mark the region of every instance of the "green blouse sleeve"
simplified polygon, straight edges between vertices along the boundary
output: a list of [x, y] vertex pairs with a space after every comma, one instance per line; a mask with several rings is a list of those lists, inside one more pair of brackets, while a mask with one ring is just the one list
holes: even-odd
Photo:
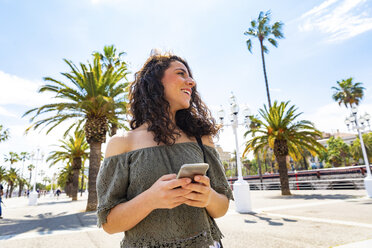
[[209, 165], [209, 168], [207, 174], [210, 178], [211, 186], [216, 192], [226, 195], [226, 197], [230, 200], [234, 200], [233, 196], [232, 191], [228, 183], [224, 170], [223, 166], [221, 162], [217, 151], [213, 148], [208, 146], [204, 146], [205, 148], [206, 156], [206, 160]]
[[129, 168], [126, 153], [121, 155], [113, 156], [114, 157], [105, 158], [100, 168], [97, 178], [96, 186], [98, 199], [97, 214], [97, 223], [98, 227], [107, 222], [107, 217], [109, 213], [112, 208], [119, 204], [127, 201], [127, 191], [129, 179]]

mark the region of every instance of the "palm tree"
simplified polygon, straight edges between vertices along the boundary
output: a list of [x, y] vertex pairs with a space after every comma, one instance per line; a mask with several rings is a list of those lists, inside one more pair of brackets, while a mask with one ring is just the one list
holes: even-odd
[[253, 151], [256, 155], [260, 150], [267, 154], [267, 146], [273, 149], [275, 157], [279, 165], [279, 171], [282, 195], [290, 195], [290, 192], [288, 178], [287, 163], [286, 159], [288, 155], [297, 160], [301, 159], [301, 153], [304, 147], [305, 148], [315, 155], [325, 148], [315, 140], [321, 136], [321, 132], [316, 129], [310, 121], [304, 120], [297, 121], [296, 119], [301, 113], [297, 114], [295, 106], [288, 107], [289, 102], [283, 102], [279, 103], [275, 101], [273, 106], [268, 110], [265, 104], [264, 109], [260, 109], [259, 112], [264, 121], [258, 120], [260, 123], [260, 128], [255, 129], [251, 129], [245, 133], [245, 136], [252, 133], [252, 138], [246, 142], [246, 146], [243, 155], [251, 151]]
[[53, 114], [41, 120], [35, 121], [26, 131], [30, 130], [31, 128], [36, 129], [42, 125], [46, 126], [53, 125], [47, 130], [47, 134], [54, 128], [64, 121], [73, 119], [78, 120], [66, 130], [65, 135], [75, 126], [79, 126], [84, 125], [86, 140], [90, 146], [89, 167], [89, 192], [86, 210], [91, 211], [96, 210], [97, 204], [96, 180], [101, 160], [101, 146], [106, 140], [106, 134], [108, 130], [108, 121], [118, 117], [122, 121], [126, 120], [122, 114], [126, 112], [126, 105], [123, 98], [123, 94], [128, 84], [119, 82], [127, 77], [127, 67], [123, 66], [117, 69], [111, 68], [103, 72], [99, 55], [94, 55], [93, 65], [88, 62], [88, 67], [84, 64], [80, 63], [80, 69], [70, 61], [64, 60], [73, 72], [61, 74], [69, 80], [70, 84], [47, 77], [43, 80], [52, 83], [42, 86], [38, 92], [51, 92], [56, 94], [56, 98], [66, 100], [63, 102], [53, 103], [29, 110], [23, 115], [34, 114], [30, 121], [34, 121], [36, 117], [46, 113]]
[[18, 187], [19, 185], [18, 197], [21, 197], [22, 195], [23, 189], [25, 185], [26, 183], [27, 185], [27, 180], [21, 176], [19, 176], [17, 177]]
[[23, 163], [22, 164], [22, 170], [21, 174], [22, 172], [21, 176], [23, 177], [24, 170], [24, 166], [25, 160], [31, 159], [30, 158], [30, 153], [26, 152], [21, 152], [19, 155], [20, 159]]
[[51, 162], [51, 166], [57, 164], [55, 163], [67, 161], [71, 164], [71, 168], [73, 172], [71, 193], [73, 202], [77, 200], [78, 189], [79, 183], [79, 175], [82, 165], [82, 160], [84, 160], [88, 157], [89, 153], [88, 152], [89, 146], [85, 139], [84, 130], [76, 130], [74, 133], [74, 137], [70, 135], [67, 140], [59, 140], [61, 144], [59, 147], [61, 149], [56, 151], [51, 152], [49, 157], [47, 158], [47, 162]]
[[19, 154], [18, 154], [15, 152], [9, 152], [9, 154], [7, 155], [5, 155], [4, 160], [6, 162], [10, 162], [10, 167], [11, 169], [13, 164], [18, 162], [19, 160], [20, 162], [20, 158]]
[[[114, 68], [118, 68], [123, 67], [127, 68], [127, 64], [123, 59], [122, 61], [122, 56], [126, 54], [125, 52], [121, 52], [117, 54], [116, 53], [116, 49], [113, 44], [110, 46], [104, 46], [103, 51], [103, 53], [97, 52], [93, 53], [94, 56], [99, 56], [102, 64], [103, 69], [110, 70], [108, 69]], [[128, 127], [119, 121], [119, 119], [117, 116], [113, 116], [109, 121], [109, 134], [110, 136], [114, 136], [117, 132], [118, 128], [123, 128], [127, 130], [128, 130]], [[124, 91], [124, 103], [128, 101], [127, 96], [128, 96], [129, 88], [127, 87]], [[126, 106], [125, 106], [123, 110], [122, 114], [125, 114]]]
[[0, 183], [1, 183], [3, 179], [4, 179], [6, 174], [6, 170], [5, 167], [4, 167], [0, 165]]
[[6, 180], [8, 185], [6, 193], [6, 198], [11, 198], [16, 181], [17, 183], [18, 174], [17, 174], [18, 172], [19, 171], [14, 168], [10, 168], [7, 172], [5, 176], [5, 180]]
[[81, 195], [80, 195], [82, 198], [82, 195], [84, 187], [84, 179], [86, 178], [85, 174], [86, 166], [85, 168], [85, 163], [88, 157], [82, 159], [81, 172], [81, 186], [80, 191], [81, 189]]
[[71, 191], [73, 180], [73, 173], [72, 168], [70, 163], [68, 163], [60, 172], [58, 176], [57, 183], [60, 186], [65, 189], [66, 194], [69, 196], [71, 196]]
[[9, 131], [8, 129], [4, 129], [3, 131], [3, 127], [4, 126], [0, 125], [0, 142], [6, 141], [9, 137]]
[[27, 168], [30, 172], [29, 181], [29, 185], [31, 185], [32, 174], [32, 170], [36, 167], [32, 164], [30, 164], [30, 166], [29, 164]]
[[[265, 61], [264, 57], [264, 53], [268, 53], [269, 52], [268, 48], [263, 44], [266, 39], [276, 48], [278, 44], [275, 38], [280, 39], [285, 37], [282, 32], [282, 28], [284, 24], [281, 22], [276, 22], [272, 25], [270, 25], [270, 19], [271, 11], [268, 11], [265, 13], [261, 11], [258, 16], [257, 20], [251, 20], [251, 26], [248, 31], [244, 32], [244, 35], [253, 37], [258, 38], [260, 43], [262, 62], [266, 88], [269, 108], [271, 108], [271, 102], [270, 98], [269, 87], [267, 78]], [[246, 42], [248, 50], [252, 53], [252, 40], [248, 39]]]
[[332, 87], [332, 89], [336, 91], [334, 93], [332, 96], [333, 100], [335, 100], [339, 105], [344, 104], [347, 109], [348, 105], [352, 108], [353, 104], [358, 105], [359, 105], [359, 103], [362, 99], [364, 95], [363, 91], [364, 91], [365, 88], [361, 86], [363, 84], [359, 82], [355, 83], [354, 84], [352, 76], [351, 78], [340, 80], [342, 81], [337, 81], [337, 83], [339, 87]]
[[113, 67], [119, 67], [123, 65], [123, 63], [126, 67], [126, 62], [122, 60], [122, 58], [121, 57], [126, 54], [125, 52], [121, 52], [117, 54], [116, 53], [117, 50], [116, 49], [114, 45], [109, 45], [111, 46], [104, 46], [103, 51], [103, 53], [95, 52], [93, 53], [94, 57], [97, 53], [100, 57], [100, 59], [103, 67], [106, 67], [106, 69], [109, 69]]

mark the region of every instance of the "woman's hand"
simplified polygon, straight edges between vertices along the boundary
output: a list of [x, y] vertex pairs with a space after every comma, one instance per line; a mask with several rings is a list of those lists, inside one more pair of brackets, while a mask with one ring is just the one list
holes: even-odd
[[153, 209], [163, 208], [167, 209], [171, 209], [185, 203], [188, 199], [183, 197], [191, 192], [191, 190], [183, 188], [183, 187], [191, 183], [191, 179], [188, 178], [176, 179], [176, 174], [168, 174], [161, 177], [147, 190], [149, 194], [150, 199], [149, 203], [151, 204]]
[[198, 183], [193, 183], [187, 184], [183, 186], [183, 189], [193, 191], [182, 197], [189, 199], [188, 200], [184, 202], [184, 204], [195, 207], [199, 207], [201, 208], [206, 207], [210, 204], [212, 194], [212, 190], [210, 186], [210, 179], [206, 176], [199, 175], [194, 177], [194, 180]]

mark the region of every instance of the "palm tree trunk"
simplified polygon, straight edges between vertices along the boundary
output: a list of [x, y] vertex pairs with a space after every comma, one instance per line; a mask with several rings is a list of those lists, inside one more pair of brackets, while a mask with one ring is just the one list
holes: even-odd
[[95, 211], [97, 207], [97, 200], [96, 183], [97, 175], [100, 167], [101, 159], [101, 144], [103, 143], [93, 141], [89, 143], [90, 147], [89, 165], [88, 186], [88, 199], [87, 204], [86, 211]]
[[8, 183], [6, 193], [6, 198], [10, 197], [9, 196], [9, 188], [10, 186], [8, 181]]
[[72, 201], [76, 201], [77, 199], [78, 190], [79, 186], [79, 175], [81, 167], [81, 157], [77, 157], [75, 158], [74, 158], [72, 163], [73, 173], [72, 188], [71, 193], [72, 197]]
[[286, 156], [278, 156], [276, 157], [279, 165], [279, 174], [280, 178], [281, 188], [282, 195], [291, 195], [290, 188], [289, 189], [288, 173], [286, 161]]
[[261, 184], [260, 187], [261, 191], [263, 188], [263, 181], [262, 174], [261, 161], [258, 153], [256, 156], [256, 158], [258, 166], [259, 175]]
[[263, 45], [263, 41], [260, 39], [261, 55], [262, 57], [263, 69], [265, 80], [265, 82], [267, 94], [269, 109], [271, 108], [271, 102], [269, 90], [268, 82], [267, 78], [265, 62], [264, 55]]
[[304, 168], [304, 170], [307, 170], [309, 166], [307, 162], [306, 157], [303, 156]]
[[69, 197], [73, 196], [71, 195], [72, 187], [72, 182], [67, 182], [69, 183], [66, 183], [65, 191], [67, 196]]
[[20, 181], [19, 184], [19, 188], [18, 197], [21, 197], [22, 195], [22, 194], [24, 183]]
[[80, 196], [82, 197], [84, 186], [84, 170], [82, 170], [81, 181], [81, 195]]
[[10, 186], [9, 198], [11, 198], [13, 192], [14, 186], [12, 183]]

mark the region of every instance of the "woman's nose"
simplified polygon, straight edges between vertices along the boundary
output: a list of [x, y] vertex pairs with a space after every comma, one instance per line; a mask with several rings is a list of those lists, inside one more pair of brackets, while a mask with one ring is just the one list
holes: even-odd
[[192, 79], [194, 78], [189, 77], [187, 81], [187, 84], [191, 86], [192, 87], [194, 87], [196, 84], [194, 80]]

